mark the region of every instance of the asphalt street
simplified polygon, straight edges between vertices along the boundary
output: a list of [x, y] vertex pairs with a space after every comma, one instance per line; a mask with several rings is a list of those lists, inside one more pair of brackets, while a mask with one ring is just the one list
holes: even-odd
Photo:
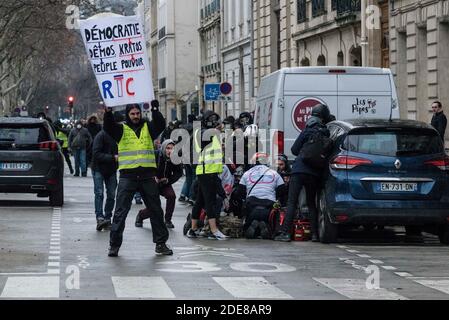
[[[189, 239], [183, 236], [182, 228], [191, 207], [177, 203], [174, 219], [175, 229], [170, 232], [169, 245], [175, 250], [172, 257], [157, 257], [154, 252], [150, 222], [146, 221], [143, 229], [135, 229], [134, 224], [135, 216], [142, 207], [134, 204], [129, 215], [119, 258], [107, 258], [109, 232], [97, 232], [93, 204], [93, 178], [75, 178], [67, 175], [65, 179], [65, 206], [61, 209], [50, 207], [47, 199], [38, 199], [34, 195], [0, 194], [0, 299], [79, 299], [83, 300], [126, 299], [226, 300], [241, 299], [295, 299], [299, 300], [358, 299], [429, 299], [436, 300], [449, 298], [449, 248], [441, 245], [436, 237], [426, 234], [422, 242], [407, 243], [402, 228], [367, 232], [361, 229], [346, 233], [338, 244], [326, 245], [309, 242], [282, 243], [264, 240], [232, 239], [228, 241], [216, 241], [205, 239]], [[176, 192], [180, 190], [182, 181], [176, 185]]]

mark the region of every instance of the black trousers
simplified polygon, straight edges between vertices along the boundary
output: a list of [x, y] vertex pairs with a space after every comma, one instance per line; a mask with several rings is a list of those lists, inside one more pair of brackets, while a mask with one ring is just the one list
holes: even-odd
[[307, 205], [309, 210], [310, 216], [310, 221], [312, 234], [318, 234], [318, 219], [316, 203], [316, 195], [319, 188], [320, 184], [319, 178], [315, 176], [306, 174], [293, 174], [290, 179], [288, 200], [286, 220], [282, 229], [283, 232], [287, 233], [291, 230], [298, 206], [300, 193], [303, 187], [305, 188]]
[[[270, 200], [266, 199], [259, 199], [255, 197], [249, 197], [246, 201], [245, 205], [246, 209], [246, 216], [245, 220], [244, 229], [245, 231], [251, 225], [254, 220], [268, 222], [270, 213], [272, 208], [273, 208], [274, 202]], [[263, 210], [255, 210], [256, 206], [260, 206], [266, 208]]]
[[199, 219], [201, 211], [204, 207], [207, 217], [210, 219], [214, 219], [217, 215], [216, 208], [216, 203], [218, 191], [218, 183], [222, 183], [221, 182], [217, 174], [206, 174], [197, 176], [198, 182], [198, 191], [196, 200], [194, 206], [192, 210], [192, 219]]
[[68, 166], [71, 173], [73, 172], [73, 169], [70, 157], [68, 150], [68, 148], [63, 148], [62, 151], [63, 154], [66, 162]]
[[139, 179], [120, 178], [117, 192], [116, 207], [113, 219], [112, 227], [110, 235], [110, 247], [120, 247], [122, 244], [126, 218], [131, 208], [134, 195], [137, 191], [140, 193], [145, 204], [152, 214], [150, 218], [152, 227], [153, 237], [153, 242], [157, 244], [166, 243], [169, 237], [169, 233], [164, 221], [164, 215], [161, 204], [158, 185], [154, 179], [147, 179], [143, 180]]

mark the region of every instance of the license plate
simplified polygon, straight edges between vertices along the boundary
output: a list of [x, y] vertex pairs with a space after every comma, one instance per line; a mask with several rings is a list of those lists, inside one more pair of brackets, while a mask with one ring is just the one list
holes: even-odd
[[33, 166], [29, 163], [0, 163], [0, 170], [3, 171], [27, 171], [31, 169], [32, 167]]
[[384, 192], [416, 192], [418, 189], [418, 184], [416, 183], [382, 183], [381, 186], [381, 191]]

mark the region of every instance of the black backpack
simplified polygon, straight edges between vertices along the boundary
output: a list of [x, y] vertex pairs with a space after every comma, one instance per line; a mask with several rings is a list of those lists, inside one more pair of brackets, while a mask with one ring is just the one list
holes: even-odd
[[321, 169], [325, 168], [328, 164], [328, 158], [332, 151], [333, 146], [333, 142], [330, 138], [325, 136], [320, 130], [312, 135], [309, 139], [303, 146], [300, 151], [300, 156], [303, 162], [307, 165], [313, 168], [317, 169]]

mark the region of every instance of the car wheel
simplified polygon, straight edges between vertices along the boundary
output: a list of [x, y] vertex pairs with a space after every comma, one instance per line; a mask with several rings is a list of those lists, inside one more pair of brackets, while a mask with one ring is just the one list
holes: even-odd
[[58, 187], [58, 188], [51, 192], [50, 195], [49, 199], [50, 201], [50, 205], [54, 207], [62, 207], [64, 203], [64, 190], [62, 182]]
[[449, 245], [449, 226], [443, 226], [440, 231], [439, 234], [439, 239], [441, 243], [441, 244], [448, 245]]
[[319, 218], [319, 235], [321, 243], [331, 243], [336, 242], [338, 234], [338, 226], [330, 222], [329, 217], [327, 205], [325, 195], [325, 191], [323, 190], [320, 197], [319, 202], [319, 208], [318, 212]]

